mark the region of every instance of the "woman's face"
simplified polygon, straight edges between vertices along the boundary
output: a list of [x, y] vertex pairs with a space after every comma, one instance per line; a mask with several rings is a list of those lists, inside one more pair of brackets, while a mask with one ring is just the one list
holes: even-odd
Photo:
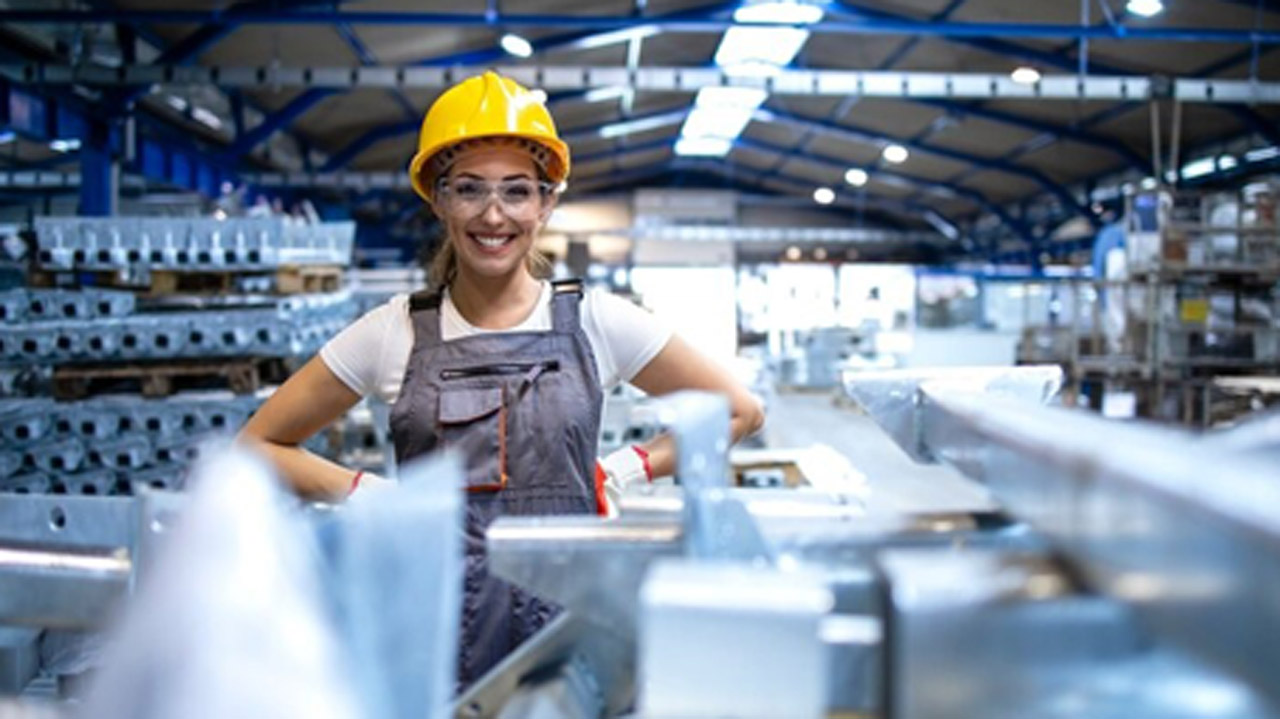
[[501, 277], [524, 269], [526, 256], [532, 249], [536, 233], [549, 214], [553, 203], [552, 196], [542, 190], [534, 162], [526, 152], [510, 147], [480, 147], [462, 153], [451, 169], [443, 186], [437, 191], [436, 206], [446, 226], [449, 240], [455, 246], [460, 274], [473, 273], [481, 277]]

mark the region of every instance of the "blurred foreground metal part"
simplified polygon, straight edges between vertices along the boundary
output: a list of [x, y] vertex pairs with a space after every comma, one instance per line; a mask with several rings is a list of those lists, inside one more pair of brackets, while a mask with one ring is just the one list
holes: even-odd
[[[463, 719], [794, 717], [1137, 719], [1260, 719], [1280, 716], [1276, 677], [1280, 578], [1280, 489], [1266, 431], [1204, 437], [1042, 406], [1058, 386], [1056, 370], [1023, 368], [973, 373], [880, 373], [849, 385], [918, 457], [947, 463], [988, 488], [1003, 511], [950, 514], [873, 513], [854, 496], [815, 489], [729, 487], [725, 401], [705, 395], [676, 396], [663, 416], [681, 454], [675, 488], [644, 487], [624, 496], [617, 520], [578, 516], [499, 519], [488, 532], [492, 571], [562, 606], [565, 612], [458, 698], [451, 698], [459, 592], [459, 469], [403, 470], [404, 486], [360, 497], [349, 507], [314, 512], [314, 536], [298, 537], [292, 514], [273, 510], [266, 525], [281, 544], [317, 542], [327, 570], [262, 552], [204, 553], [164, 576], [166, 544], [183, 535], [182, 517], [199, 505], [168, 506], [169, 493], [146, 493], [132, 512], [78, 522], [68, 502], [62, 530], [48, 505], [27, 504], [26, 533], [8, 532], [0, 502], [0, 544], [43, 541], [78, 526], [80, 548], [112, 546], [101, 539], [133, 532], [132, 566], [142, 593], [164, 582], [181, 591], [205, 585], [200, 612], [171, 615], [165, 626], [193, 626], [234, 616], [229, 588], [268, 587], [279, 595], [250, 615], [261, 618], [288, 606], [309, 606], [306, 625], [343, 658], [329, 715], [378, 717], [451, 716]], [[222, 497], [213, 546], [253, 548], [266, 539]], [[319, 672], [287, 675], [271, 688], [286, 699], [334, 669], [292, 654], [271, 665]], [[177, 645], [144, 643], [132, 666], [144, 676]], [[0, 663], [21, 673], [29, 635], [15, 635]], [[211, 716], [209, 707], [240, 709], [221, 699], [198, 707], [181, 703], [183, 716]], [[220, 566], [217, 582], [191, 569]]]
[[[680, 492], [650, 488], [624, 497], [620, 519], [572, 518], [504, 519], [489, 534], [494, 571], [565, 606], [568, 615], [485, 679], [455, 708], [456, 717], [537, 717], [529, 697], [553, 690], [544, 678], [573, 674], [572, 686], [594, 688], [599, 704], [568, 703], [563, 717], [604, 717], [632, 711], [638, 717], [880, 716], [901, 719], [956, 717], [1276, 717], [1276, 605], [1260, 598], [1279, 596], [1280, 498], [1273, 465], [1264, 469], [1257, 452], [1228, 452], [1228, 443], [1046, 407], [1062, 381], [1056, 367], [927, 373], [884, 372], [850, 380], [846, 386], [915, 458], [948, 463], [989, 488], [1005, 513], [945, 516], [868, 514], [856, 503], [816, 491], [731, 489], [713, 479], [716, 458], [681, 456]], [[682, 415], [705, 428], [720, 427], [706, 404], [691, 403]], [[699, 446], [676, 441], [681, 451], [723, 451], [708, 429]], [[599, 646], [611, 640], [620, 659], [603, 659]], [[1257, 429], [1234, 443], [1264, 444]]]

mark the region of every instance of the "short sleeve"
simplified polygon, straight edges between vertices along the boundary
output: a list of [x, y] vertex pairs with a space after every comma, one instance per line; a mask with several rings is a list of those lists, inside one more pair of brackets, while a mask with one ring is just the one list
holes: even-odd
[[602, 388], [609, 389], [623, 382], [630, 382], [666, 345], [673, 333], [669, 327], [650, 312], [619, 296], [600, 290], [589, 290], [584, 307], [584, 327], [596, 353]]
[[402, 316], [406, 310], [404, 297], [399, 295], [371, 310], [330, 339], [321, 349], [319, 355], [329, 369], [354, 392], [363, 397], [372, 394], [381, 397], [387, 388], [386, 375], [389, 369], [385, 366], [387, 357], [396, 355], [395, 349], [387, 346], [395, 332], [397, 322], [403, 323]]

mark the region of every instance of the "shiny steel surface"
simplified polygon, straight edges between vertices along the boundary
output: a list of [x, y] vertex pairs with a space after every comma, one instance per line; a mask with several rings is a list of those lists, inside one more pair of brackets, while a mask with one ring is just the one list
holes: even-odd
[[1234, 452], [1166, 429], [1106, 420], [1102, 417], [933, 386], [925, 387], [921, 438], [932, 454], [985, 484], [1013, 514], [1043, 533], [1068, 557], [1092, 587], [1135, 608], [1137, 619], [1155, 633], [1243, 678], [1280, 707], [1280, 683], [1275, 680], [1280, 663], [1280, 603], [1266, 599], [1280, 596], [1280, 486], [1275, 463], [1260, 455]]
[[930, 461], [932, 457], [927, 446], [920, 441], [922, 399], [920, 393], [921, 385], [941, 386], [993, 395], [1017, 397], [1029, 402], [1044, 403], [1055, 397], [1063, 382], [1062, 369], [1056, 366], [1025, 366], [1014, 368], [947, 368], [923, 370], [899, 370], [847, 373], [843, 380], [846, 393], [860, 405], [894, 441], [916, 461]]

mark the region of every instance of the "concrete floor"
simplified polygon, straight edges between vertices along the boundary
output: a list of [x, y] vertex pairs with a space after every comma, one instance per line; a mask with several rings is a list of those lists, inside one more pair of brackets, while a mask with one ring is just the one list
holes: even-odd
[[847, 458], [852, 465], [866, 476], [870, 490], [866, 506], [871, 512], [912, 513], [937, 513], [987, 511], [994, 506], [981, 486], [968, 480], [948, 467], [916, 464], [868, 417], [855, 409], [836, 402], [836, 390], [828, 392], [781, 392], [770, 402], [765, 430], [765, 444], [771, 448], [806, 448], [816, 444], [825, 444]]

